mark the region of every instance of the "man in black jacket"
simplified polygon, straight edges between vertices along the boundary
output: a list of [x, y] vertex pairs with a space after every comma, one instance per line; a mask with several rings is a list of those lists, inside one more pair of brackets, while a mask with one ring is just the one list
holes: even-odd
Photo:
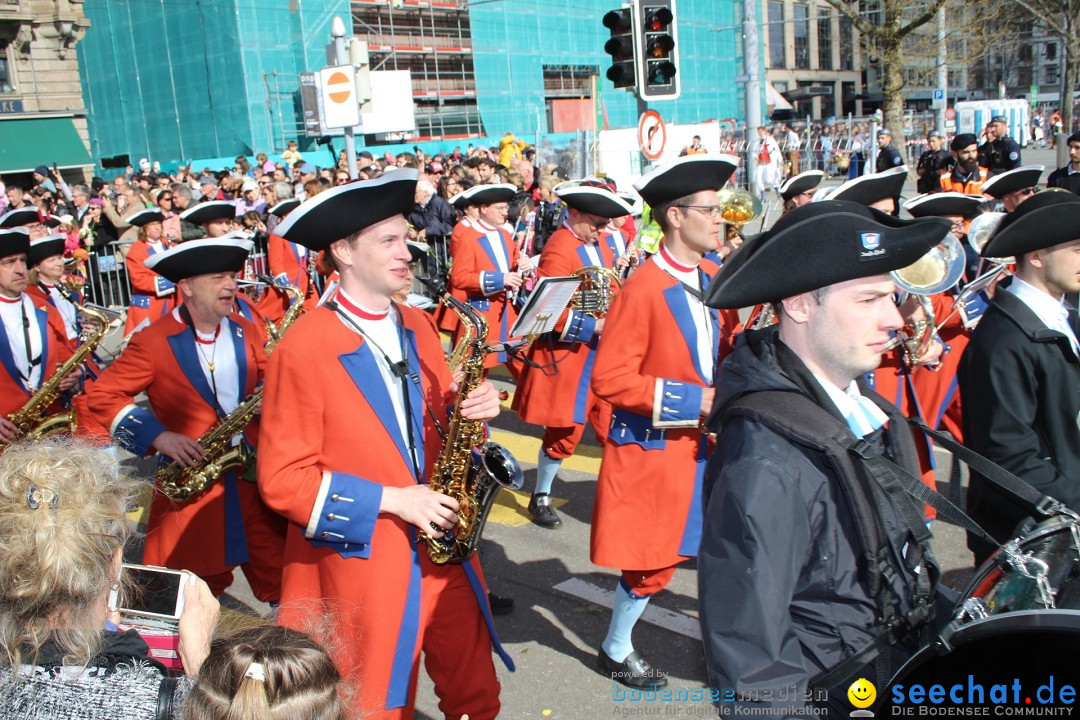
[[[886, 674], [917, 647], [916, 636], [901, 623], [925, 628], [937, 600], [937, 569], [925, 541], [927, 533], [919, 505], [906, 496], [890, 497], [842, 443], [865, 443], [917, 477], [919, 468], [912, 434], [900, 412], [868, 387], [863, 375], [877, 367], [892, 332], [904, 325], [893, 299], [894, 282], [888, 273], [920, 259], [949, 229], [949, 222], [938, 218], [902, 220], [848, 201], [823, 201], [795, 209], [735, 253], [710, 286], [706, 303], [715, 307], [743, 307], [772, 300], [779, 325], [743, 333], [723, 365], [709, 426], [720, 433], [706, 472], [704, 533], [698, 562], [701, 623], [710, 687], [733, 689], [735, 713], [806, 716], [809, 703], [823, 703], [820, 676], [839, 667], [838, 677], [826, 683], [829, 704], [845, 714], [849, 709], [844, 692], [855, 677], [877, 677], [868, 659], [848, 660], [893, 627], [900, 638], [875, 660]], [[812, 260], [798, 250], [810, 237], [816, 242]], [[914, 525], [900, 520], [903, 510]]]
[[[1074, 510], [1080, 510], [1080, 365], [1078, 358], [1076, 311], [1064, 302], [1065, 294], [1080, 291], [1080, 197], [1065, 193], [1039, 193], [1028, 199], [1008, 215], [981, 250], [984, 257], [1017, 257], [1016, 273], [1007, 286], [1000, 286], [976, 329], [962, 359], [959, 370], [965, 444]], [[977, 474], [973, 474], [968, 489], [968, 513], [998, 540], [1004, 542], [1016, 536], [1016, 526], [1033, 511], [1005, 495]], [[978, 564], [994, 549], [971, 535], [967, 541]]]

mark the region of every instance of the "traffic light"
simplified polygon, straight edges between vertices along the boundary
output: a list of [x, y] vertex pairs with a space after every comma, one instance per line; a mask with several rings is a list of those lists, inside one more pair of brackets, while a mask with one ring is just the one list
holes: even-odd
[[640, 38], [641, 58], [637, 80], [639, 97], [643, 99], [670, 100], [678, 98], [681, 92], [678, 74], [678, 47], [675, 0], [640, 0]]
[[370, 102], [372, 96], [368, 47], [367, 42], [354, 37], [349, 39], [348, 50], [349, 63], [355, 68], [355, 82], [357, 98], [362, 113], [370, 112]]
[[636, 64], [637, 50], [633, 8], [625, 7], [605, 13], [601, 23], [610, 30], [610, 39], [605, 43], [604, 50], [612, 57], [612, 63], [605, 76], [614, 83], [615, 88], [634, 88], [637, 73]]

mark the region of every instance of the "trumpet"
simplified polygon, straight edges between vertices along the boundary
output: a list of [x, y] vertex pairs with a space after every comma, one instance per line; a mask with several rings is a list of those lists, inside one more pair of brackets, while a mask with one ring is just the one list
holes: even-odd
[[904, 361], [911, 368], [929, 347], [938, 328], [929, 297], [953, 287], [961, 280], [965, 267], [965, 256], [961, 243], [949, 232], [940, 242], [913, 264], [891, 273], [894, 283], [904, 291], [917, 298], [926, 318], [914, 322], [914, 326], [902, 328], [885, 349], [890, 349], [902, 344]]

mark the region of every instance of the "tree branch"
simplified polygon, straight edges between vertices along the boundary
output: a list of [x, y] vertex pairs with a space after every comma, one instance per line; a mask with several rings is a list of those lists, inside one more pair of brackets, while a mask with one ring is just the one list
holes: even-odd
[[831, 6], [838, 10], [841, 14], [852, 22], [856, 30], [862, 35], [866, 37], [877, 37], [877, 27], [860, 15], [857, 9], [857, 4], [853, 10], [852, 5], [842, 0], [826, 0]]
[[947, 0], [934, 0], [934, 2], [920, 15], [898, 29], [896, 34], [899, 39], [903, 39], [913, 31], [924, 25], [931, 20], [935, 18], [938, 12]]

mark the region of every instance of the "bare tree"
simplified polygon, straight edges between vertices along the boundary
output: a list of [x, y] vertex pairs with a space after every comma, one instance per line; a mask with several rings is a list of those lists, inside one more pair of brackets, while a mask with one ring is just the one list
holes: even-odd
[[[865, 5], [858, 0], [826, 0], [852, 22], [861, 35], [867, 51], [879, 58], [881, 68], [884, 122], [886, 127], [902, 129], [904, 116], [904, 41], [914, 31], [934, 19], [946, 0], [929, 0], [924, 6], [913, 8], [904, 0], [879, 0], [880, 12], [865, 14]], [[1080, 2], [1080, 0], [1066, 0], [1072, 2]], [[1043, 0], [1022, 0], [1038, 2]]]
[[1060, 110], [1066, 132], [1071, 132], [1074, 119], [1073, 91], [1077, 84], [1080, 65], [1080, 0], [1015, 0], [1016, 4], [1023, 8], [1053, 32], [1061, 36], [1064, 44], [1065, 63]]

